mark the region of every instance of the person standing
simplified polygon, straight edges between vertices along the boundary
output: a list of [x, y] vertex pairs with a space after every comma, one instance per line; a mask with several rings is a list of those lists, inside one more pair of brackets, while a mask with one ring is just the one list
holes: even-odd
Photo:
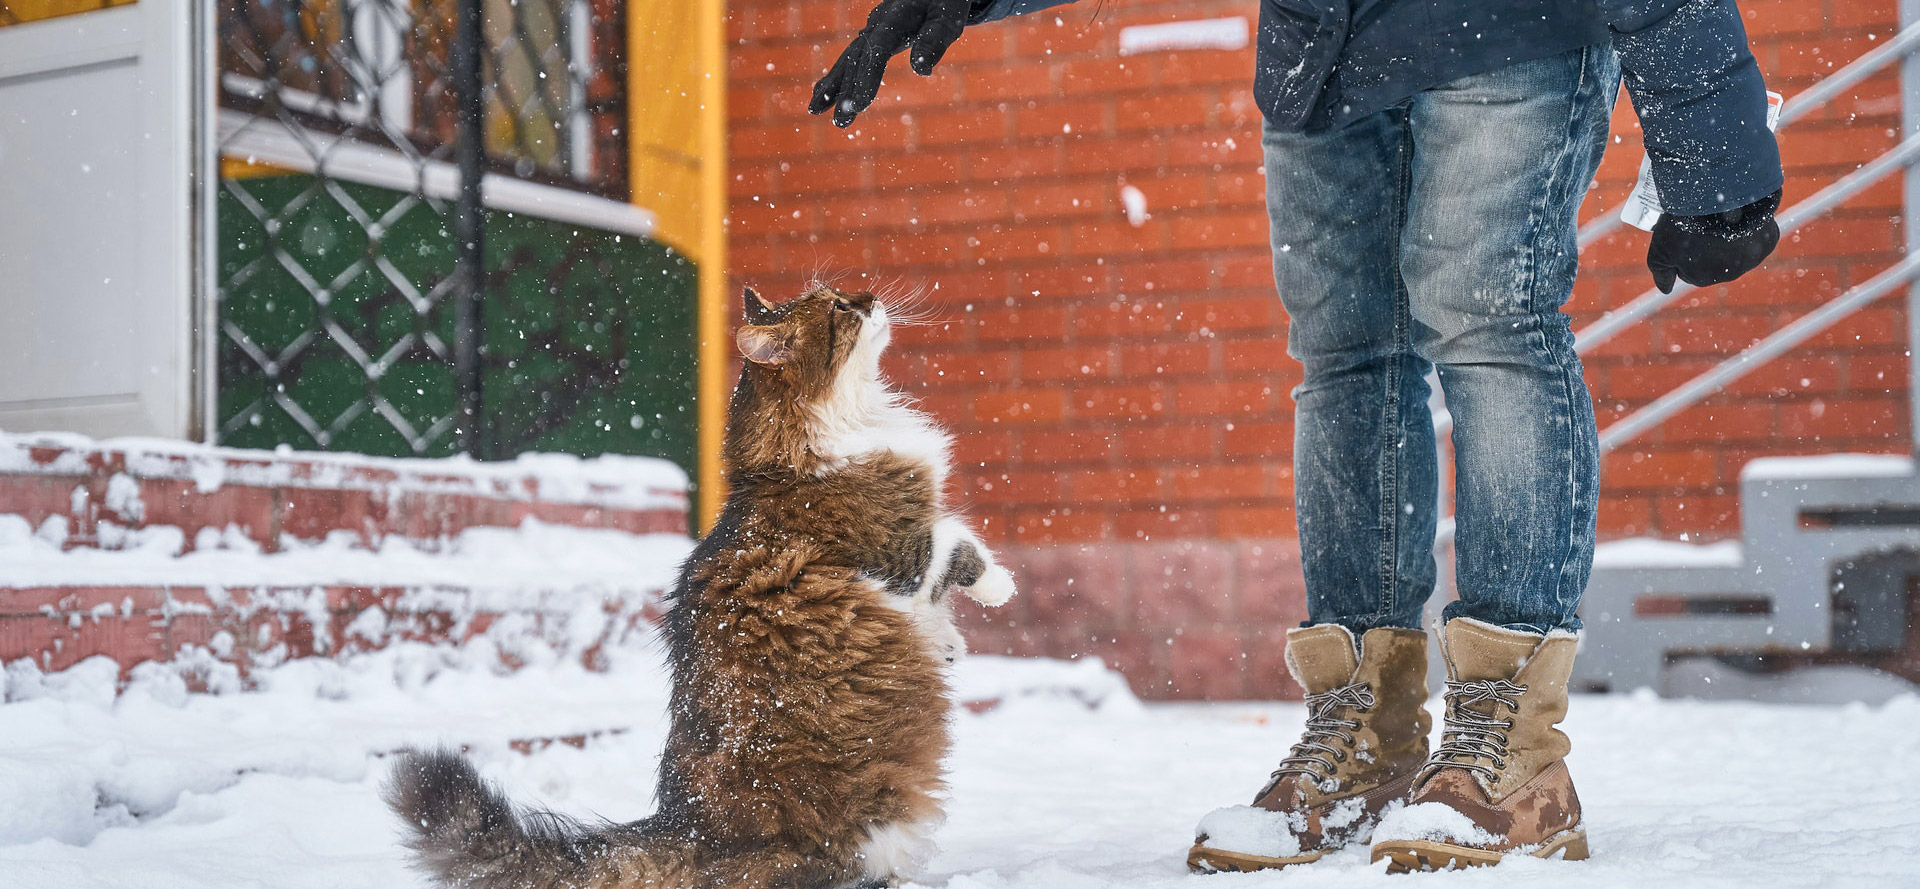
[[[1255, 870], [1310, 862], [1349, 844], [1372, 842], [1372, 856], [1395, 869], [1491, 864], [1510, 854], [1583, 859], [1589, 852], [1561, 722], [1594, 546], [1599, 462], [1594, 413], [1564, 306], [1577, 273], [1577, 213], [1605, 148], [1612, 107], [1623, 79], [1636, 108], [1664, 214], [1653, 230], [1646, 263], [1657, 286], [1724, 284], [1757, 266], [1774, 249], [1783, 177], [1762, 81], [1734, 0], [1261, 0], [1254, 88], [1260, 106], [1275, 282], [1290, 320], [1288, 352], [1305, 367], [1296, 399], [1295, 497], [1310, 619], [1287, 633], [1286, 663], [1308, 695], [1305, 732], [1249, 806], [1226, 807], [1203, 818], [1187, 860], [1195, 870]], [[1071, 0], [882, 0], [813, 92], [809, 110], [846, 127], [874, 101], [890, 58], [904, 50], [914, 71], [927, 77], [963, 29]], [[1448, 672], [1441, 742], [1430, 746], [1422, 608], [1435, 587], [1438, 468], [1427, 378], [1435, 370], [1454, 421], [1458, 598], [1445, 609], [1438, 638]]]

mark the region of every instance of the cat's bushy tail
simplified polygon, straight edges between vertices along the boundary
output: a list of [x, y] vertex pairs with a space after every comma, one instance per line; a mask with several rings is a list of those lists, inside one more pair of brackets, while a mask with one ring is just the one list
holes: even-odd
[[385, 799], [406, 824], [405, 845], [414, 851], [416, 864], [439, 886], [467, 889], [543, 889], [548, 886], [584, 889], [622, 884], [660, 886], [694, 885], [699, 878], [686, 843], [613, 825], [595, 829], [554, 813], [518, 811], [500, 791], [483, 780], [467, 758], [448, 750], [401, 753], [385, 788]]

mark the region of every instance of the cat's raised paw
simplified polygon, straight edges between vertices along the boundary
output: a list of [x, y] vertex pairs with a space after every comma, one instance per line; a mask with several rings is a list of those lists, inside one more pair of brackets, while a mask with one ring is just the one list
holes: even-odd
[[1016, 591], [1014, 580], [1007, 570], [996, 564], [990, 564], [974, 584], [961, 588], [964, 593], [981, 604], [994, 607], [1004, 604], [1012, 598]]

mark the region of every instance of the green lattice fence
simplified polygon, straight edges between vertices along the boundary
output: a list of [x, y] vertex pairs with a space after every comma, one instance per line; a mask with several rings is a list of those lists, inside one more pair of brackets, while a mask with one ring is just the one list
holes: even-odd
[[[288, 446], [397, 456], [453, 454], [454, 381], [449, 356], [453, 320], [442, 287], [455, 265], [448, 206], [402, 193], [297, 174], [228, 179], [219, 203], [221, 302], [218, 401], [221, 442], [240, 447]], [[534, 449], [589, 455], [611, 452], [656, 455], [690, 466], [694, 447], [692, 417], [695, 268], [659, 243], [518, 214], [488, 211], [486, 406], [483, 432], [500, 456]]]

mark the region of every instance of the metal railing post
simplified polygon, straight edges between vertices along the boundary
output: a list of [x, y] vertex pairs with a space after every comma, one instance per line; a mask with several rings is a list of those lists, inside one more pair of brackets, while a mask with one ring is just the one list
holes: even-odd
[[[1907, 311], [1909, 373], [1910, 451], [1920, 463], [1920, 279], [1908, 287]], [[1903, 138], [1911, 138], [1920, 133], [1920, 55], [1908, 54], [1901, 63], [1902, 113]], [[1915, 229], [1916, 212], [1920, 210], [1920, 177], [1911, 165], [1904, 171], [1903, 204], [1907, 253], [1910, 258], [1920, 252], [1920, 232]], [[1920, 22], [1920, 0], [1901, 0], [1900, 9], [1903, 30]]]
[[492, 451], [484, 426], [483, 393], [485, 252], [482, 185], [486, 152], [482, 76], [484, 39], [483, 0], [458, 0], [455, 37], [450, 56], [456, 109], [456, 156], [460, 186], [455, 206], [456, 284], [452, 295], [454, 311], [454, 347], [457, 435], [461, 451], [476, 459], [487, 459]]

